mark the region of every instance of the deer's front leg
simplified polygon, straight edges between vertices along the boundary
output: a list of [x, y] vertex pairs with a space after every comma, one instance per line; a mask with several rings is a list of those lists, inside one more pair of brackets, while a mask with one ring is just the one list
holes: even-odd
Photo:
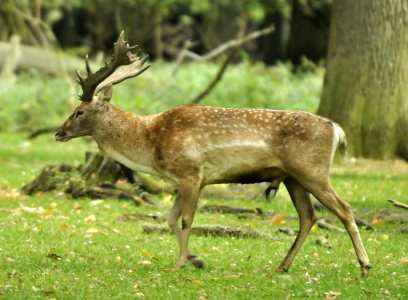
[[[182, 211], [182, 205], [181, 194], [182, 193], [178, 192], [175, 202], [170, 213], [168, 217], [168, 224], [171, 230], [176, 237], [179, 245], [181, 244], [181, 236], [182, 232], [177, 223], [181, 215]], [[201, 260], [196, 256], [188, 249], [188, 252], [187, 259], [195, 266], [203, 269], [205, 266], [203, 261]]]
[[[204, 262], [190, 252], [188, 245], [192, 225], [200, 191], [200, 186], [198, 182], [192, 182], [191, 180], [187, 182], [181, 183], [179, 192], [176, 198], [176, 201], [169, 216], [168, 223], [173, 232], [178, 238], [180, 249], [178, 261], [176, 263], [175, 268], [178, 269], [184, 267], [188, 259], [195, 267], [204, 268]], [[177, 224], [177, 220], [181, 214], [182, 226], [181, 231]]]

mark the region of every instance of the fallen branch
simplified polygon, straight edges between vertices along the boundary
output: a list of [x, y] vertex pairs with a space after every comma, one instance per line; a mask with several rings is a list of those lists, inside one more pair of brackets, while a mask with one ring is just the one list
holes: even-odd
[[200, 211], [217, 213], [230, 214], [238, 214], [238, 218], [243, 219], [251, 219], [255, 218], [270, 219], [276, 214], [273, 210], [269, 211], [264, 211], [260, 208], [258, 207], [253, 209], [243, 208], [230, 207], [225, 205], [205, 205], [201, 207], [200, 206]]
[[403, 203], [398, 202], [394, 200], [387, 200], [394, 205], [394, 206], [406, 209], [408, 209], [408, 205]]
[[167, 218], [167, 216], [163, 216], [158, 214], [149, 213], [145, 214], [144, 213], [141, 213], [137, 214], [124, 214], [117, 217], [114, 221], [115, 222], [131, 222], [144, 221], [148, 221], [152, 220], [160, 222], [165, 222]]
[[[228, 226], [217, 224], [212, 224], [210, 225], [196, 225], [192, 227], [192, 234], [198, 235], [211, 236], [223, 236], [246, 237], [257, 237], [269, 239], [273, 236], [259, 231], [244, 227]], [[150, 234], [151, 233], [166, 234], [170, 233], [170, 228], [166, 225], [155, 225], [146, 223], [142, 225], [143, 231]]]
[[328, 223], [322, 220], [318, 220], [317, 223], [318, 227], [323, 229], [327, 229], [333, 231], [341, 232], [344, 233], [345, 231], [345, 230], [334, 225]]
[[[366, 208], [362, 209], [357, 209], [353, 212], [361, 218], [367, 220], [381, 220], [386, 223], [401, 223], [401, 224], [405, 223], [408, 218], [408, 211], [405, 210], [395, 209], [382, 208], [378, 209], [369, 209]], [[373, 221], [369, 222], [373, 224]]]
[[403, 228], [396, 229], [393, 231], [400, 233], [408, 233], [408, 227], [401, 227]]
[[98, 224], [96, 225], [104, 228], [110, 231], [123, 237], [129, 238], [131, 236], [124, 235], [120, 233], [120, 232], [109, 227], [100, 223], [96, 223]]
[[296, 233], [296, 231], [290, 228], [284, 227], [283, 228], [279, 228], [279, 230], [278, 231], [282, 233], [284, 233], [288, 235], [295, 235]]
[[133, 192], [118, 188], [116, 185], [108, 183], [103, 183], [93, 186], [79, 186], [74, 188], [71, 194], [74, 199], [79, 198], [85, 198], [83, 197], [94, 199], [108, 199], [129, 200], [133, 200], [136, 205], [141, 205], [145, 203], [143, 199]]
[[260, 209], [254, 209], [240, 208], [232, 207], [224, 205], [205, 205], [200, 208], [200, 211], [208, 212], [212, 212], [228, 214], [236, 214], [247, 213], [262, 214], [262, 210]]

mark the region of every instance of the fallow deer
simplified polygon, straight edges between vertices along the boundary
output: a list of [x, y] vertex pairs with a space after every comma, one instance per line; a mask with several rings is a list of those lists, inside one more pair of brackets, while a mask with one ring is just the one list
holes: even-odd
[[[349, 233], [360, 264], [362, 276], [367, 276], [371, 266], [355, 223], [350, 205], [339, 197], [329, 181], [329, 171], [336, 148], [345, 154], [346, 148], [345, 134], [339, 125], [326, 118], [302, 111], [285, 111], [265, 109], [246, 109], [214, 107], [194, 104], [181, 105], [159, 114], [148, 116], [138, 116], [120, 109], [111, 103], [112, 86], [128, 78], [138, 76], [150, 66], [143, 67], [147, 57], [142, 60], [131, 51], [137, 46], [130, 46], [124, 41], [123, 31], [115, 45], [112, 61], [93, 74], [86, 56], [87, 79], [77, 71], [77, 81], [84, 92], [78, 97], [82, 102], [56, 133], [56, 141], [65, 142], [80, 136], [92, 136], [98, 145], [101, 153], [109, 156], [131, 169], [152, 174], [165, 178], [179, 190], [168, 218], [169, 226], [178, 239], [180, 250], [175, 269], [182, 268], [188, 261], [197, 267], [204, 268], [203, 261], [190, 252], [188, 245], [191, 228], [201, 189], [206, 185], [222, 183], [247, 183], [270, 182], [268, 192], [275, 192], [282, 181], [285, 185], [299, 216], [300, 229], [294, 243], [278, 268], [287, 272], [295, 256], [316, 220], [316, 215], [309, 194], [313, 195], [339, 218]], [[181, 215], [181, 229], [177, 224]]]

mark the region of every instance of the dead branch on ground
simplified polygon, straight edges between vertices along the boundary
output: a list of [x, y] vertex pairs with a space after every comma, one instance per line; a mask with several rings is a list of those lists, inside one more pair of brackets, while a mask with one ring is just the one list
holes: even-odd
[[408, 209], [408, 205], [400, 202], [398, 202], [394, 200], [393, 200], [389, 199], [391, 200], [387, 200], [395, 206], [398, 207], [406, 209]]
[[326, 229], [333, 231], [335, 231], [343, 233], [345, 232], [345, 230], [334, 225], [328, 223], [323, 220], [319, 220], [316, 222], [319, 228]]
[[[255, 230], [246, 227], [228, 226], [217, 224], [211, 224], [209, 225], [194, 225], [192, 228], [192, 234], [198, 235], [211, 236], [223, 236], [246, 237], [253, 237], [268, 238], [268, 239], [272, 238], [272, 235], [264, 233], [260, 231]], [[166, 234], [170, 233], [170, 228], [166, 225], [157, 225], [146, 223], [142, 225], [144, 232], [149, 233], [153, 233]]]

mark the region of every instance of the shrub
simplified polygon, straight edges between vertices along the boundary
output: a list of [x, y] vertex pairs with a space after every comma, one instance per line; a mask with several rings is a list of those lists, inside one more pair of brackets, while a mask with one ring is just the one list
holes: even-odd
[[[260, 63], [252, 64], [246, 62], [229, 66], [222, 80], [201, 103], [209, 105], [228, 107], [253, 107], [277, 109], [304, 110], [314, 112], [318, 105], [322, 86], [323, 68], [316, 68], [313, 72], [301, 73], [294, 73], [291, 65], [282, 63], [275, 66], [267, 67]], [[115, 87], [114, 91], [113, 102], [123, 109], [142, 115], [154, 114], [165, 110], [177, 105], [188, 103], [213, 79], [218, 70], [219, 64], [213, 62], [199, 63], [192, 62], [184, 64], [179, 70], [173, 86], [168, 86], [172, 79], [172, 73], [175, 63], [154, 62], [151, 68], [137, 79], [128, 80]], [[69, 116], [73, 109], [79, 102], [72, 100], [75, 93], [72, 89], [72, 84], [61, 78], [42, 77], [38, 75], [20, 74], [14, 84], [1, 84], [0, 123], [1, 129], [9, 129], [15, 126], [25, 125], [31, 127], [57, 126]]]

